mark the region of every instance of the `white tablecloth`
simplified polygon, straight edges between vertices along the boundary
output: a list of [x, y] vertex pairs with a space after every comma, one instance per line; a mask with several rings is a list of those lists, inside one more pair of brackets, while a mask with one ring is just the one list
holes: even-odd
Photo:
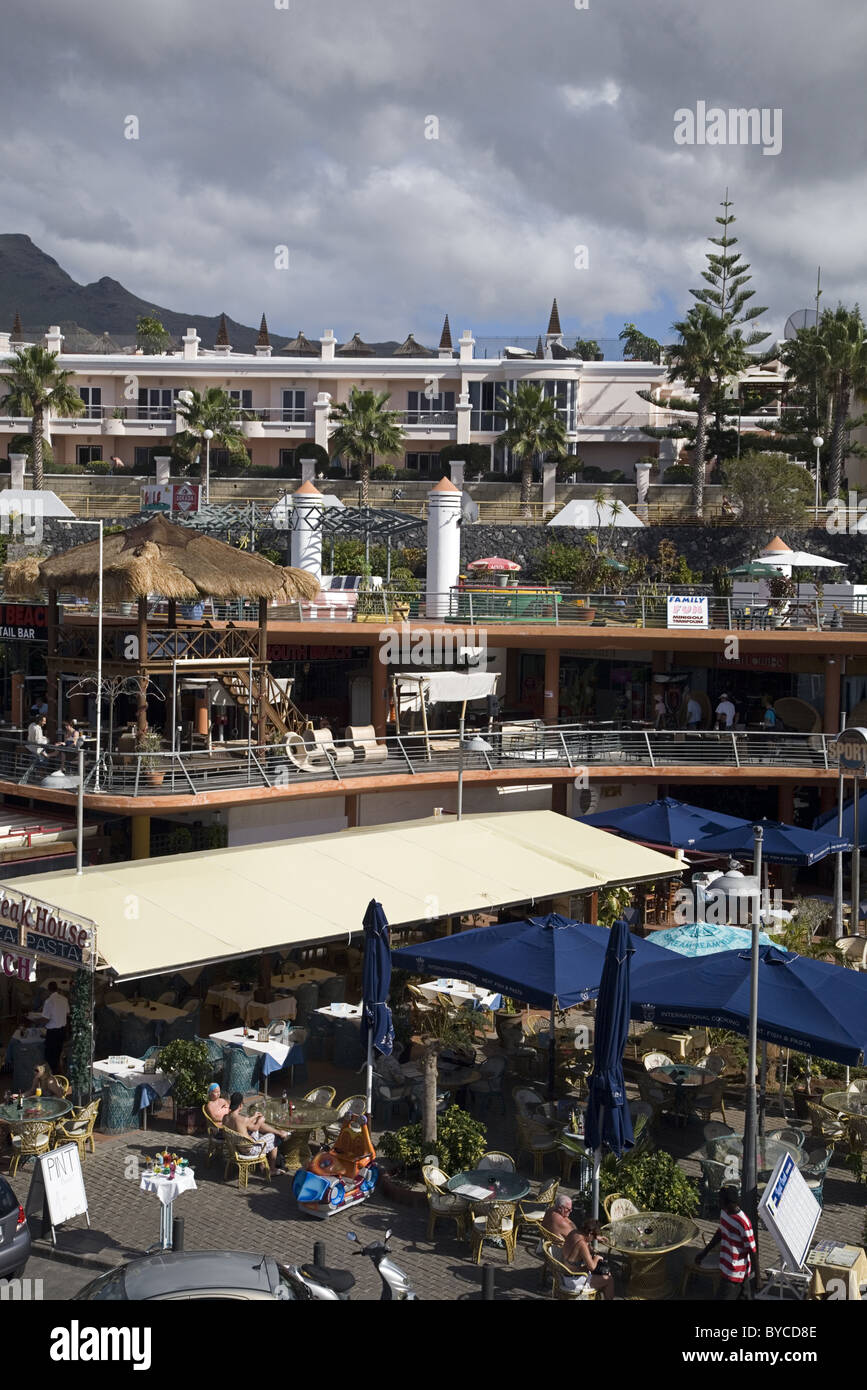
[[247, 1005], [253, 1001], [253, 991], [242, 991], [228, 987], [217, 987], [209, 990], [205, 999], [206, 1006], [218, 1008], [222, 1017], [234, 1012], [244, 1016]]
[[185, 1011], [172, 1006], [154, 1001], [140, 1003], [136, 1005], [126, 1000], [109, 1002], [108, 1007], [115, 1013], [122, 1016], [131, 1014], [144, 1020], [153, 1022], [158, 1021], [173, 1022], [185, 1016]]
[[423, 983], [417, 987], [434, 1001], [440, 993], [454, 998], [456, 1002], [476, 1004], [488, 1009], [499, 1008], [503, 996], [488, 991], [464, 981], [441, 979]]
[[115, 1063], [110, 1063], [107, 1059], [93, 1062], [93, 1071], [121, 1081], [128, 1087], [136, 1087], [143, 1084], [155, 1091], [160, 1097], [165, 1096], [171, 1088], [172, 1082], [171, 1078], [159, 1069], [150, 1073], [143, 1070], [144, 1064], [141, 1059], [129, 1059], [134, 1062], [133, 1068]]
[[359, 1021], [362, 1013], [362, 1008], [359, 1003], [358, 1005], [344, 1005], [338, 1013], [336, 1005], [330, 1005], [319, 1008], [314, 1012], [332, 1019], [347, 1019], [351, 1021]]
[[153, 1192], [157, 1194], [161, 1203], [165, 1206], [174, 1201], [178, 1196], [187, 1191], [196, 1189], [194, 1171], [190, 1166], [181, 1170], [176, 1169], [175, 1178], [153, 1173], [143, 1172], [140, 1184], [140, 1190], [148, 1192]]
[[294, 1020], [297, 1008], [297, 1002], [293, 995], [274, 1000], [269, 1003], [261, 1003], [251, 1002], [246, 1005], [244, 1016], [247, 1020], [266, 1018], [270, 1021], [281, 1020]]
[[287, 1045], [272, 1039], [261, 1043], [255, 1036], [249, 1037], [244, 1037], [244, 1031], [241, 1027], [209, 1035], [212, 1039], [220, 1043], [241, 1046], [246, 1053], [253, 1053], [264, 1054], [273, 1059], [277, 1064], [278, 1069], [283, 1067], [293, 1044]]

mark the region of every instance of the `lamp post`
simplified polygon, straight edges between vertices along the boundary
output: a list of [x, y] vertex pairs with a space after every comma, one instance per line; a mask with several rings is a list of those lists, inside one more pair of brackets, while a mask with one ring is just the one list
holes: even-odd
[[[761, 925], [761, 886], [763, 839], [763, 827], [756, 824], [753, 829], [754, 839], [753, 872], [758, 888], [753, 900], [751, 931], [752, 937], [750, 979], [750, 995], [746, 1103], [743, 1148], [742, 1181], [742, 1203], [756, 1233], [758, 1220], [757, 1166], [757, 1095], [756, 1080], [759, 968], [759, 936]], [[753, 1272], [754, 1288], [758, 1287], [758, 1255], [756, 1255]]]
[[815, 509], [814, 519], [817, 524], [818, 520], [820, 499], [820, 451], [824, 443], [824, 438], [818, 434], [812, 438], [812, 444], [816, 451], [815, 492], [815, 499], [814, 503]]
[[66, 519], [65, 524], [72, 525], [98, 526], [98, 559], [99, 563], [97, 627], [96, 724], [94, 784], [94, 791], [100, 791], [101, 722], [103, 635], [103, 571], [104, 519], [91, 520], [77, 519]]
[[206, 451], [204, 500], [206, 504], [209, 504], [209, 464], [210, 442], [214, 436], [214, 432], [208, 428], [203, 431], [203, 437], [205, 441]]
[[[463, 797], [464, 749], [464, 738], [465, 718], [461, 716], [459, 723], [458, 776], [457, 801], [457, 820], [462, 821]], [[469, 750], [473, 752], [486, 753], [492, 751], [492, 745], [477, 734], [469, 742]]]

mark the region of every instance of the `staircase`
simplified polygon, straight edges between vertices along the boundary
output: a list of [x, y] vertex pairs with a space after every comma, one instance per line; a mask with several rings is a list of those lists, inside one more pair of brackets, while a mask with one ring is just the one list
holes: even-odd
[[[259, 707], [260, 693], [264, 693], [264, 712], [267, 726], [278, 733], [282, 739], [289, 733], [304, 734], [309, 722], [293, 702], [283, 684], [266, 669], [261, 671], [253, 669], [252, 701], [253, 717], [257, 717]], [[217, 678], [239, 707], [246, 713], [250, 712], [251, 696], [248, 671], [238, 670], [219, 672]]]

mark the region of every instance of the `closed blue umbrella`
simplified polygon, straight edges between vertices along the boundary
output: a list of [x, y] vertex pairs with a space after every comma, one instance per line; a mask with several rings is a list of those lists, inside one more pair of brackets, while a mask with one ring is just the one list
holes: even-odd
[[364, 949], [362, 995], [361, 1040], [366, 1047], [366, 1102], [368, 1115], [372, 1110], [372, 1077], [374, 1048], [382, 1055], [390, 1055], [393, 1049], [394, 1037], [391, 1010], [387, 1002], [391, 983], [391, 959], [388, 923], [381, 904], [372, 899], [364, 915]]
[[[851, 840], [839, 837], [827, 827], [820, 832], [780, 822], [763, 820], [761, 824], [763, 831], [763, 858], [773, 862], [807, 867], [832, 854], [851, 849]], [[744, 821], [742, 828], [729, 829], [716, 834], [712, 833], [697, 841], [695, 848], [703, 853], [736, 854], [752, 859], [754, 847], [753, 825]]]
[[[751, 949], [751, 933], [747, 930], [730, 925], [699, 922], [685, 924], [679, 927], [653, 933], [653, 943], [683, 956], [694, 958], [736, 949]], [[759, 932], [759, 942], [763, 945], [773, 945], [771, 940], [765, 933]]]
[[[837, 818], [838, 813], [836, 807], [816, 819], [813, 823], [813, 830], [836, 836]], [[843, 836], [850, 844], [854, 841], [854, 803], [851, 797], [844, 802], [843, 815]], [[862, 848], [867, 842], [867, 792], [859, 795], [859, 838]]]
[[752, 822], [666, 797], [651, 802], [621, 807], [605, 812], [599, 812], [580, 818], [585, 823], [598, 828], [612, 830], [632, 839], [687, 849], [699, 847], [699, 842], [708, 835], [719, 831], [741, 827], [751, 828]]
[[619, 1157], [624, 1150], [633, 1146], [632, 1121], [625, 1093], [622, 1059], [628, 1036], [630, 1013], [630, 963], [634, 948], [634, 941], [625, 922], [620, 920], [611, 928], [599, 988], [596, 1010], [593, 1071], [589, 1080], [585, 1127], [585, 1144], [595, 1155], [593, 1185], [593, 1217], [599, 1216], [599, 1171], [603, 1146]]

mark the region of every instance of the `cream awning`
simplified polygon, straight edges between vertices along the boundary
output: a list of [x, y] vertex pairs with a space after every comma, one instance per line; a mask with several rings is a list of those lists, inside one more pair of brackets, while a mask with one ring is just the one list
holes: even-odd
[[71, 870], [15, 879], [14, 889], [96, 923], [99, 958], [121, 977], [158, 973], [245, 954], [342, 938], [360, 931], [363, 914], [371, 898], [380, 901], [392, 926], [592, 890], [607, 885], [673, 876], [684, 868], [678, 860], [547, 810], [416, 821], [242, 847], [93, 867], [78, 876]]
[[439, 672], [401, 673], [395, 674], [394, 679], [399, 688], [400, 708], [402, 712], [420, 711], [422, 691], [428, 705], [444, 702], [464, 702], [484, 698], [496, 692], [499, 677], [497, 672], [444, 670]]

